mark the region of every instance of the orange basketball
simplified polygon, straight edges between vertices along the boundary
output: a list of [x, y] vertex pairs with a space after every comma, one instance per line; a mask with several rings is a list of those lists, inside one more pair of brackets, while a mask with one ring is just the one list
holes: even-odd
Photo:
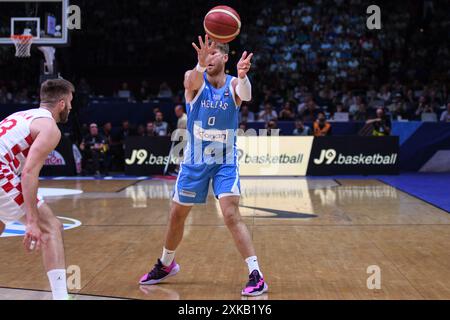
[[241, 24], [241, 20], [239, 14], [231, 7], [221, 5], [223, 6], [217, 6], [211, 9], [206, 15], [204, 19], [204, 28], [209, 37], [218, 42], [227, 43], [233, 40], [237, 37], [240, 32]]

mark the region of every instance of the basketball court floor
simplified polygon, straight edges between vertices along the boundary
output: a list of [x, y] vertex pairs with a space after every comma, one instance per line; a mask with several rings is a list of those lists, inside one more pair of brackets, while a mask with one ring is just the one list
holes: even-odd
[[[269, 293], [254, 299], [450, 299], [450, 216], [448, 212], [375, 178], [361, 177], [329, 178], [242, 178], [241, 213], [251, 232], [265, 277], [269, 285]], [[141, 287], [137, 284], [140, 276], [149, 270], [161, 253], [174, 179], [153, 178], [128, 180], [72, 180], [58, 179], [41, 181], [41, 191], [47, 195], [46, 200], [64, 223], [67, 265], [80, 269], [80, 286], [70, 291], [79, 299], [240, 299], [240, 291], [247, 280], [247, 268], [236, 249], [229, 233], [223, 222], [217, 201], [211, 195], [206, 205], [195, 207], [187, 221], [184, 239], [177, 253], [177, 261], [182, 268], [179, 274], [161, 285]], [[25, 253], [22, 247], [23, 225], [10, 224], [0, 241], [0, 299], [50, 299], [48, 282], [41, 264], [41, 255]], [[373, 266], [380, 269], [380, 289], [369, 289], [367, 285]]]

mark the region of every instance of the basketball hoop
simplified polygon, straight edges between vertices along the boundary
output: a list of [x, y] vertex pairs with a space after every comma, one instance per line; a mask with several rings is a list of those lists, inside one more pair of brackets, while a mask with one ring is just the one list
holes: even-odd
[[31, 56], [30, 51], [33, 40], [33, 36], [31, 35], [12, 35], [11, 38], [16, 48], [16, 52], [15, 56], [21, 58], [26, 58]]

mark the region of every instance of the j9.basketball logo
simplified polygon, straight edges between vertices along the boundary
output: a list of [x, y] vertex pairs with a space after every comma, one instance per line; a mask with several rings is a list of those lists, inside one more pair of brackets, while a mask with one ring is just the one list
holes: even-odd
[[148, 152], [144, 149], [141, 149], [137, 150], [133, 150], [132, 154], [130, 158], [125, 160], [126, 162], [126, 164], [131, 165], [136, 163], [136, 161], [138, 165], [142, 165], [146, 160], [148, 156]]
[[326, 161], [325, 165], [326, 163], [328, 165], [332, 163], [336, 157], [337, 153], [336, 150], [332, 149], [327, 149], [329, 150], [322, 150], [319, 158], [318, 159], [314, 159], [314, 163], [318, 165], [324, 163], [324, 161]]

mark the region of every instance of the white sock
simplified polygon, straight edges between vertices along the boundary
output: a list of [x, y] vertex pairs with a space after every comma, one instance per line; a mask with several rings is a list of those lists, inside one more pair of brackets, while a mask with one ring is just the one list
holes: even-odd
[[175, 251], [168, 250], [164, 246], [162, 256], [160, 260], [164, 266], [170, 266], [172, 263], [175, 257]]
[[64, 269], [53, 269], [55, 270], [50, 270], [47, 274], [50, 284], [52, 292], [53, 298], [53, 300], [67, 300], [69, 296], [68, 297], [67, 285], [66, 274], [66, 270]]
[[256, 256], [252, 256], [245, 259], [245, 261], [248, 265], [249, 275], [252, 271], [256, 270], [260, 273], [261, 277], [263, 276], [261, 271], [259, 267], [258, 261]]

